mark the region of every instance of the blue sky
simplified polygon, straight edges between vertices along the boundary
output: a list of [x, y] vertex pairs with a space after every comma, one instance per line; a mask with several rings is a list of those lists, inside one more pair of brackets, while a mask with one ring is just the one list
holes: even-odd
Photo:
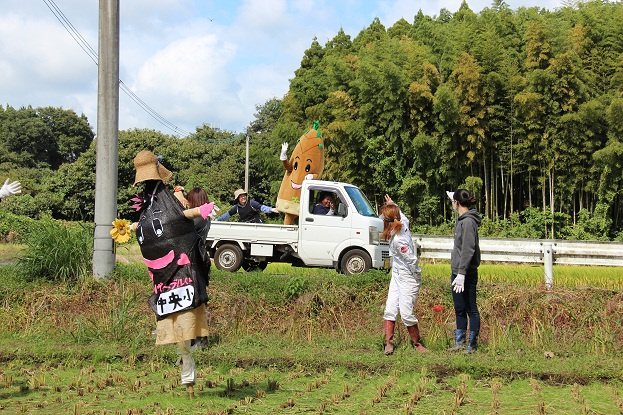
[[[180, 129], [175, 131], [145, 111], [124, 92], [120, 93], [119, 129], [151, 128], [170, 134], [183, 135], [204, 124], [241, 133], [253, 119], [257, 106], [274, 97], [280, 98], [287, 92], [289, 83], [314, 37], [323, 45], [342, 28], [352, 39], [377, 16], [387, 29], [402, 17], [410, 23], [420, 8], [428, 16], [438, 15], [441, 8], [456, 12], [462, 0], [436, 1], [390, 0], [120, 0], [120, 78], [128, 88], [165, 120]], [[95, 51], [98, 46], [98, 0], [0, 0], [0, 105], [17, 108], [28, 105], [61, 107], [85, 114], [95, 131], [97, 110], [97, 67], [48, 8], [56, 6]], [[506, 0], [512, 9], [536, 6], [552, 10], [561, 5], [559, 0]], [[468, 1], [471, 10], [478, 12], [492, 3], [488, 0]]]

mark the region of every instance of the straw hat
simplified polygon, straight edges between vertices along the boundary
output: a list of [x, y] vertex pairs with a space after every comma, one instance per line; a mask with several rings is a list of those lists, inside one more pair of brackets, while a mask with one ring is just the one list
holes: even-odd
[[147, 150], [142, 150], [134, 157], [134, 164], [136, 171], [134, 186], [138, 183], [148, 180], [159, 180], [166, 181], [171, 178], [172, 172], [167, 169], [160, 163], [161, 157], [157, 157], [151, 152]]
[[247, 191], [246, 193], [243, 189], [239, 189], [234, 192], [234, 200], [237, 202], [240, 195], [244, 194], [247, 195]]

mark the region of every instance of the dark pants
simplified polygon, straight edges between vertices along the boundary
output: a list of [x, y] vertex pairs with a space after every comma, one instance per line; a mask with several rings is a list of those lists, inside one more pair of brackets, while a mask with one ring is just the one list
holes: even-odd
[[[452, 295], [456, 318], [456, 328], [460, 330], [467, 330], [469, 317], [470, 332], [478, 333], [480, 329], [480, 316], [476, 301], [477, 293], [478, 272], [476, 271], [465, 275], [465, 280], [464, 291], [461, 293], [457, 293], [452, 290]], [[451, 279], [451, 283], [456, 278], [456, 274], [452, 274]]]

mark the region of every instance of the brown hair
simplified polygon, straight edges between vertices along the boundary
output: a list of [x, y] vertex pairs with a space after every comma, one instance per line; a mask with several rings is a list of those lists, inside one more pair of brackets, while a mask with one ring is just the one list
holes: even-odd
[[381, 235], [381, 239], [385, 240], [389, 240], [393, 234], [399, 232], [402, 228], [402, 224], [400, 221], [400, 210], [397, 205], [393, 204], [384, 204], [381, 208], [381, 212], [383, 216], [384, 224], [384, 229]]
[[206, 203], [209, 203], [209, 199], [204, 189], [198, 187], [193, 189], [185, 196], [188, 201], [188, 207], [193, 208], [198, 207]]

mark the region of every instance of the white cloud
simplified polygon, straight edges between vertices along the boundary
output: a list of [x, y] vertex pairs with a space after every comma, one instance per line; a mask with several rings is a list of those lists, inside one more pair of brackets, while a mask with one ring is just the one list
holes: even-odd
[[187, 97], [192, 103], [204, 101], [207, 96], [206, 90], [217, 89], [221, 90], [229, 86], [229, 75], [224, 68], [235, 53], [235, 46], [225, 44], [220, 46], [216, 36], [206, 36], [182, 39], [172, 43], [162, 50], [156, 53], [141, 66], [137, 86], [146, 89], [165, 89], [171, 94], [175, 94]]
[[282, 27], [284, 23], [287, 23], [288, 18], [286, 0], [243, 0], [243, 5], [238, 9], [240, 25], [252, 32], [268, 32]]
[[241, 106], [236, 93], [239, 88], [234, 75], [228, 69], [228, 64], [236, 53], [235, 45], [219, 41], [215, 35], [206, 35], [181, 39], [171, 43], [161, 50], [156, 52], [141, 65], [132, 89], [139, 97], [148, 97], [161, 104], [156, 111], [164, 116], [176, 119], [186, 125], [180, 127], [188, 130], [205, 123], [213, 124], [220, 118], [226, 118], [229, 122], [244, 123], [243, 116], [229, 116], [229, 112], [235, 114], [235, 108]]
[[[0, 68], [2, 75], [0, 79], [0, 89], [5, 100], [2, 104], [19, 108], [23, 106], [61, 106], [74, 109], [79, 113], [83, 112], [77, 95], [88, 89], [93, 79], [97, 79], [97, 68], [93, 61], [83, 52], [59, 23], [52, 18], [39, 17], [34, 12], [32, 16], [10, 12], [0, 16]], [[70, 47], [64, 47], [68, 40], [72, 43]]]
[[[274, 97], [282, 97], [313, 38], [317, 37], [321, 45], [335, 36], [341, 27], [353, 39], [378, 16], [385, 27], [389, 28], [403, 16], [410, 24], [420, 8], [426, 15], [437, 15], [442, 6], [453, 12], [459, 8], [462, 0], [424, 2], [417, 0], [133, 0], [120, 2], [120, 78], [141, 99], [169, 122], [188, 131], [204, 123], [235, 131], [243, 131], [252, 120], [255, 107]], [[97, 67], [51, 12], [46, 1], [0, 0], [0, 77], [1, 105], [24, 106], [57, 106], [85, 113], [95, 128], [97, 111]], [[98, 44], [98, 1], [55, 0], [55, 4], [95, 50]], [[120, 128], [154, 128], [169, 133], [168, 129], [121, 92], [120, 97]], [[555, 0], [518, 0], [509, 2], [509, 7], [538, 6], [552, 10], [559, 5]], [[491, 5], [490, 0], [480, 0], [468, 3], [475, 12]]]

